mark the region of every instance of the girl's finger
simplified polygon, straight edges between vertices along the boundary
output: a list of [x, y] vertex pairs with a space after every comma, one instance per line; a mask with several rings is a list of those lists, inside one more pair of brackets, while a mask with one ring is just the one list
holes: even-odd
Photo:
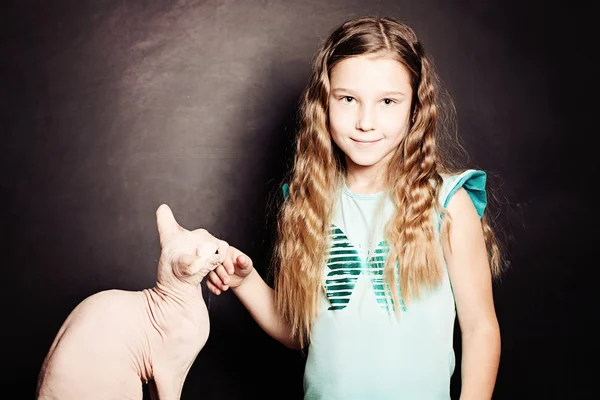
[[[224, 266], [220, 265], [214, 270], [221, 281], [223, 285], [228, 285], [230, 279], [229, 275]], [[227, 290], [224, 288], [222, 288], [222, 290]]]
[[214, 285], [213, 285], [211, 281], [207, 281], [206, 284], [207, 288], [214, 294], [216, 295], [220, 295], [221, 291]]
[[[234, 267], [233, 260], [233, 256], [229, 254], [228, 253], [222, 263], [223, 266], [225, 270], [229, 275], [233, 274], [235, 269]], [[235, 250], [234, 249], [230, 247], [229, 249], [229, 253], [233, 252]]]
[[241, 276], [245, 276], [249, 274], [252, 270], [253, 266], [252, 260], [247, 256], [243, 254], [242, 254], [237, 257], [236, 262], [237, 265], [239, 269]]
[[220, 265], [216, 268], [215, 269], [215, 273], [216, 271], [217, 275], [221, 281], [222, 285], [221, 290], [225, 290], [229, 289], [229, 275], [225, 269], [226, 268], [221, 265]]
[[222, 291], [223, 289], [223, 284], [221, 280], [216, 273], [214, 269], [213, 271], [212, 271], [208, 274], [209, 280], [207, 281], [207, 285], [209, 282], [218, 289]]
[[229, 245], [226, 241], [222, 240], [220, 240], [218, 241], [218, 245], [217, 254], [218, 254], [224, 258], [227, 254], [229, 249]]

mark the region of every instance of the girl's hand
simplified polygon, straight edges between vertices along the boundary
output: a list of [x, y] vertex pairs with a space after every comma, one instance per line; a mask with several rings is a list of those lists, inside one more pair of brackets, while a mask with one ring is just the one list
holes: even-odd
[[230, 288], [235, 288], [240, 286], [244, 280], [253, 270], [253, 264], [251, 259], [233, 246], [229, 246], [229, 247], [224, 260], [221, 265], [209, 273], [209, 278], [206, 283], [208, 289], [216, 295], [219, 295]]

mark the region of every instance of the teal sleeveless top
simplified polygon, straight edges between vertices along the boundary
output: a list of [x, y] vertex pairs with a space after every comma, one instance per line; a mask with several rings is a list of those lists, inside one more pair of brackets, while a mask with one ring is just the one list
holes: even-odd
[[[344, 185], [335, 206], [330, 232], [330, 245], [322, 276], [322, 289], [319, 300], [319, 312], [312, 329], [304, 376], [304, 400], [450, 400], [450, 380], [455, 368], [455, 356], [453, 346], [453, 333], [456, 314], [454, 297], [445, 264], [443, 281], [436, 289], [428, 291], [421, 290], [421, 298], [406, 305], [400, 302], [401, 312], [398, 318], [393, 311], [389, 288], [384, 282], [382, 273], [389, 247], [384, 239], [384, 225], [394, 210], [394, 206], [384, 193], [368, 194], [353, 193]], [[487, 203], [485, 188], [486, 174], [478, 170], [468, 170], [460, 174], [444, 177], [439, 203], [446, 207], [451, 196], [462, 186], [467, 191], [481, 218]], [[439, 239], [440, 216], [434, 216], [436, 238]], [[442, 249], [440, 245], [440, 254], [443, 261]]]

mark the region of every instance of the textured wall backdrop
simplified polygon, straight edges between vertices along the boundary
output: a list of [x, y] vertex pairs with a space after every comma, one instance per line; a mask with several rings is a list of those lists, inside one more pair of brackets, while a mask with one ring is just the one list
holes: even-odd
[[[598, 166], [595, 157], [583, 157], [587, 148], [572, 139], [585, 102], [573, 95], [573, 73], [585, 70], [587, 53], [557, 44], [561, 34], [580, 47], [590, 29], [588, 11], [533, 2], [501, 1], [378, 1], [334, 0], [322, 1], [212, 0], [200, 1], [54, 0], [50, 2], [23, 0], [2, 5], [0, 47], [2, 142], [0, 166], [3, 334], [1, 388], [15, 388], [22, 398], [32, 398], [40, 365], [60, 325], [75, 305], [94, 292], [111, 288], [135, 290], [153, 286], [159, 249], [154, 212], [162, 202], [170, 205], [180, 223], [189, 229], [203, 227], [247, 252], [265, 277], [270, 243], [268, 200], [276, 193], [292, 137], [297, 100], [308, 77], [311, 55], [334, 26], [357, 15], [389, 15], [412, 24], [429, 51], [457, 104], [464, 145], [471, 155], [470, 166], [487, 170], [499, 201], [495, 207], [512, 266], [496, 289], [497, 310], [503, 336], [503, 352], [495, 399], [566, 399], [587, 393], [584, 369], [580, 366], [586, 347], [586, 331], [576, 323], [591, 310], [591, 294], [578, 277], [587, 275], [577, 256], [587, 249], [579, 231], [593, 205], [584, 201], [585, 171]], [[211, 336], [186, 379], [183, 399], [301, 398], [303, 357], [264, 335], [231, 292], [215, 298], [206, 292], [212, 324]], [[453, 381], [453, 395], [457, 398], [460, 382], [458, 368]], [[566, 162], [569, 154], [582, 154], [579, 163]]]

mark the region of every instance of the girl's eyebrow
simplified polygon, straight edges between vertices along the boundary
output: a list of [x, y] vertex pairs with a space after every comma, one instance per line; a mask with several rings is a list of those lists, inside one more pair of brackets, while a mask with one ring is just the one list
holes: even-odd
[[[356, 92], [346, 88], [335, 88], [330, 91], [334, 94], [339, 93], [347, 93], [355, 97], [358, 97], [356, 93]], [[405, 93], [401, 91], [386, 91], [379, 94], [382, 96], [405, 96]]]
[[385, 91], [387, 92], [383, 92], [382, 95], [387, 96], [395, 95], [396, 96], [405, 96], [405, 93], [401, 91]]

